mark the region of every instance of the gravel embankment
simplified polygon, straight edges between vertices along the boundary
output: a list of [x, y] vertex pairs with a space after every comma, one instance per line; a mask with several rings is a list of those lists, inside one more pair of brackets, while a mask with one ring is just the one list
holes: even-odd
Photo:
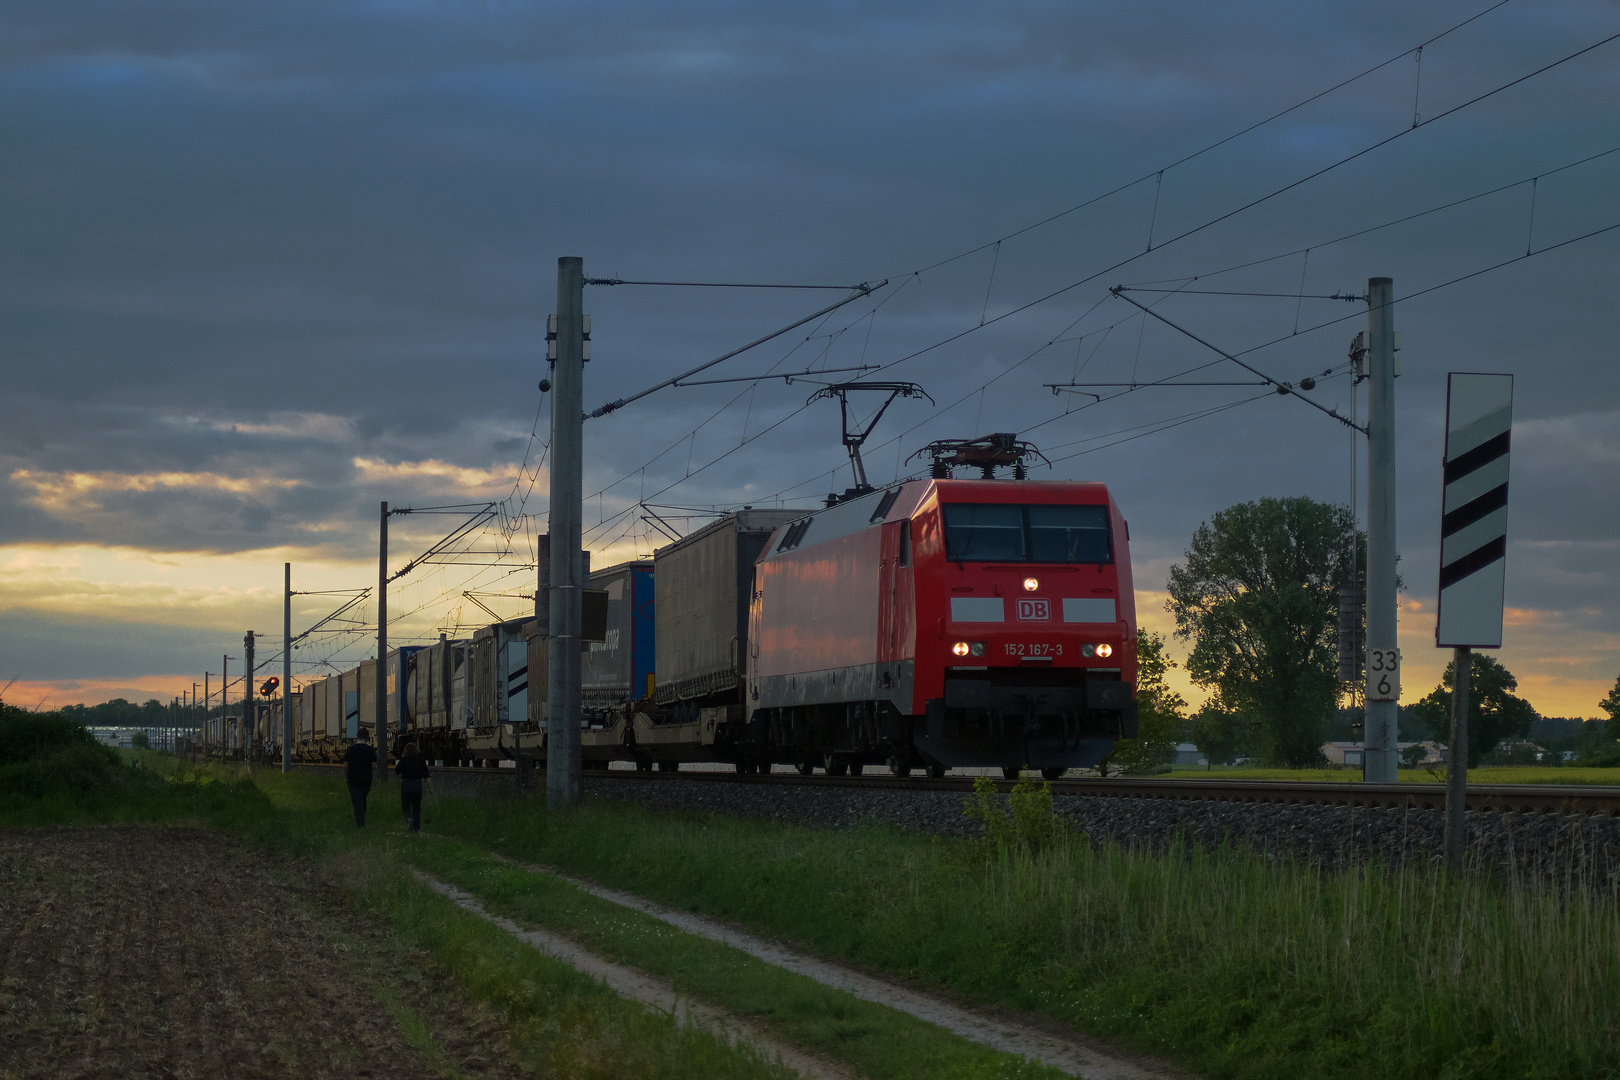
[[[1116, 843], [1128, 848], [1162, 850], [1178, 836], [1206, 848], [1229, 842], [1271, 856], [1300, 858], [1332, 868], [1378, 856], [1391, 865], [1437, 860], [1442, 846], [1443, 817], [1440, 811], [1159, 799], [1056, 796], [1053, 808], [1097, 843]], [[822, 828], [843, 828], [875, 822], [923, 833], [974, 836], [979, 826], [962, 813], [967, 795], [946, 792], [691, 782], [668, 777], [586, 777], [585, 790], [592, 795], [638, 802], [651, 807], [764, 818]], [[1513, 866], [1530, 877], [1560, 882], [1581, 881], [1604, 892], [1620, 889], [1620, 817], [1468, 812], [1470, 856], [1476, 865]]]

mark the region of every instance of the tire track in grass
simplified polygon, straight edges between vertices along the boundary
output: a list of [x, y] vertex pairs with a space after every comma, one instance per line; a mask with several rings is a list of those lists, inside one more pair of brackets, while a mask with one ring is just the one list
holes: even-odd
[[470, 913], [484, 919], [538, 951], [566, 963], [600, 981], [619, 995], [673, 1015], [679, 1022], [705, 1028], [735, 1044], [745, 1042], [811, 1080], [857, 1080], [854, 1070], [776, 1040], [763, 1030], [723, 1010], [680, 995], [671, 982], [645, 972], [610, 962], [584, 949], [563, 936], [537, 929], [525, 929], [511, 920], [488, 912], [474, 895], [418, 870], [410, 871], [415, 878]]
[[861, 972], [792, 950], [709, 917], [669, 908], [631, 893], [614, 890], [551, 868], [523, 863], [492, 852], [491, 857], [526, 872], [546, 875], [567, 883], [594, 897], [640, 912], [690, 934], [735, 948], [768, 964], [808, 978], [861, 999], [898, 1010], [971, 1041], [1005, 1053], [1020, 1055], [1086, 1080], [1185, 1080], [1190, 1074], [1179, 1069], [1154, 1067], [1102, 1051], [1077, 1039], [1065, 1037], [906, 988]]

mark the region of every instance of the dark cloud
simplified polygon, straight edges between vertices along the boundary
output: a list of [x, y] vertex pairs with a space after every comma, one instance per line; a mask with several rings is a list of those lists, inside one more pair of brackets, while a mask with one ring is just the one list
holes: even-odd
[[[1098, 405], [1050, 394], [1043, 383], [1155, 379], [1211, 361], [1213, 354], [1105, 294], [1118, 281], [1279, 293], [1360, 291], [1372, 274], [1394, 276], [1406, 349], [1400, 391], [1401, 543], [1410, 567], [1433, 563], [1444, 371], [1505, 370], [1520, 375], [1512, 526], [1526, 544], [1596, 544], [1615, 534], [1611, 425], [1620, 397], [1613, 351], [1615, 232], [1424, 296], [1414, 293], [1620, 219], [1620, 154], [1553, 175], [1552, 168], [1616, 145], [1616, 45], [1552, 70], [1206, 230], [1199, 225], [1615, 31], [1609, 4], [1505, 5], [1424, 50], [1422, 70], [1408, 57], [1158, 178], [1156, 170], [1473, 15], [1484, 2], [1337, 8], [1291, 4], [741, 5], [10, 4], [0, 16], [0, 408], [0, 541], [128, 543], [166, 551], [239, 551], [288, 544], [359, 556], [371, 544], [376, 502], [456, 496], [458, 481], [442, 475], [366, 472], [355, 460], [507, 470], [530, 454], [556, 255], [584, 254], [589, 273], [684, 279], [846, 282], [892, 277], [889, 289], [715, 371], [716, 375], [896, 361], [989, 319], [990, 324], [889, 370], [927, 385], [939, 405], [897, 404], [867, 454], [875, 477], [910, 471], [904, 457], [934, 437], [1018, 429], [1062, 459], [1052, 475], [1108, 479], [1132, 518], [1140, 558], [1174, 559], [1198, 523], [1229, 503], [1275, 493], [1350, 498], [1350, 445], [1343, 429], [1296, 403], [1273, 398], [1146, 435], [1157, 425], [1248, 395], [1244, 387], [1144, 391]], [[598, 500], [599, 543], [619, 534], [612, 515], [642, 496], [682, 505], [815, 497], [847, 483], [833, 408], [780, 383], [670, 390], [588, 427], [587, 492], [627, 477]], [[813, 311], [823, 294], [717, 293], [594, 288], [590, 405], [639, 388]], [[1290, 380], [1340, 364], [1360, 309], [1324, 301], [1182, 295], [1158, 310], [1227, 349], [1246, 349], [1261, 369]], [[1509, 599], [1528, 607], [1585, 592], [1613, 611], [1620, 585], [1593, 550], [1546, 547], [1515, 561]], [[42, 496], [52, 478], [167, 472], [252, 482], [95, 490], [82, 506]], [[1348, 241], [1336, 237], [1538, 174], [1529, 185]], [[931, 265], [1144, 175], [1128, 190], [952, 263]], [[1317, 396], [1347, 409], [1345, 381], [1327, 379]], [[1001, 322], [995, 317], [1074, 283], [1076, 287]], [[1204, 377], [1244, 377], [1224, 364]]]
[[[68, 620], [30, 614], [0, 612], [0, 640], [6, 644], [0, 651], [0, 687], [13, 678], [28, 682], [63, 680], [86, 677], [87, 670], [93, 670], [97, 678], [130, 679], [182, 670], [191, 665], [175, 663], [177, 657], [199, 657], [213, 655], [213, 666], [217, 669], [220, 634], [207, 630], [152, 624]], [[93, 664], [86, 665], [86, 655], [97, 657]]]

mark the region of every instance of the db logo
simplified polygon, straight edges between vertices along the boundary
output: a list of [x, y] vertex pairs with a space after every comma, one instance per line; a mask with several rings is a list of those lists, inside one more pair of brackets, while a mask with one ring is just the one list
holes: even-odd
[[1017, 616], [1020, 621], [1049, 621], [1051, 617], [1049, 601], [1045, 599], [1020, 599], [1017, 603]]

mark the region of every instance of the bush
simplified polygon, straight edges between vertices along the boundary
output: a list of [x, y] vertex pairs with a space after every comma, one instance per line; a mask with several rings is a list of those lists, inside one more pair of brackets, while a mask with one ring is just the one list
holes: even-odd
[[979, 821], [982, 828], [982, 843], [990, 850], [999, 855], [1043, 850], [1067, 836], [1068, 824], [1054, 812], [1050, 783], [1025, 776], [1016, 783], [1003, 806], [995, 782], [987, 776], [979, 776], [974, 783], [974, 793], [964, 811], [965, 815]]
[[104, 789], [110, 786], [121, 761], [115, 751], [101, 744], [82, 726], [57, 714], [35, 714], [10, 706], [0, 705], [0, 790], [36, 800], [57, 793]]
[[85, 821], [130, 820], [167, 820], [182, 817], [223, 813], [228, 807], [264, 805], [264, 797], [249, 783], [177, 777], [173, 784], [146, 767], [127, 764], [117, 751], [98, 742], [78, 721], [58, 713], [35, 714], [0, 703], [0, 824], [37, 825]]

